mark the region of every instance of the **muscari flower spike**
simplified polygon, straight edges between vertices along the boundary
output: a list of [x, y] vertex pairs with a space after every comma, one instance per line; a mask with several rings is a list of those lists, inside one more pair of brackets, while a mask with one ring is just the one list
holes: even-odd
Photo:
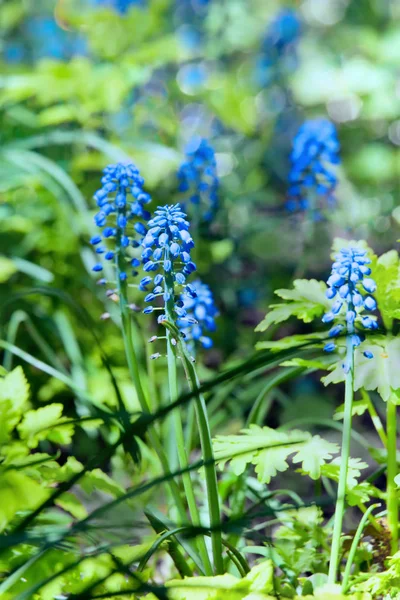
[[[128, 259], [133, 268], [132, 275], [137, 275], [137, 268], [140, 264], [139, 260], [131, 256], [127, 249], [139, 247], [142, 239], [147, 234], [147, 229], [141, 221], [147, 221], [151, 215], [143, 206], [151, 201], [150, 195], [143, 191], [144, 180], [140, 175], [138, 169], [132, 164], [119, 164], [106, 166], [103, 172], [102, 187], [93, 195], [100, 210], [94, 217], [95, 224], [102, 230], [100, 235], [93, 236], [90, 241], [95, 248], [96, 253], [102, 256], [108, 261], [112, 261], [120, 267], [119, 276], [121, 281], [125, 281], [128, 275], [125, 269]], [[94, 272], [101, 272], [104, 268], [100, 262], [93, 267]], [[104, 245], [104, 239], [113, 241], [113, 247], [109, 248]], [[121, 266], [121, 256], [123, 261]]]
[[182, 322], [178, 320], [177, 324], [184, 336], [190, 350], [193, 351], [196, 342], [198, 342], [206, 349], [212, 348], [213, 342], [209, 336], [204, 334], [205, 331], [212, 332], [216, 331], [215, 317], [219, 314], [214, 302], [213, 295], [209, 286], [203, 283], [199, 280], [196, 280], [191, 283], [192, 293], [189, 294], [185, 293], [181, 294], [181, 300], [188, 316], [192, 317], [198, 322], [192, 323]]
[[188, 145], [186, 149], [186, 159], [181, 165], [178, 170], [177, 175], [179, 183], [178, 187], [179, 191], [185, 195], [192, 204], [199, 206], [203, 209], [202, 216], [205, 221], [210, 221], [218, 208], [219, 199], [218, 195], [219, 185], [219, 179], [217, 173], [216, 159], [214, 150], [207, 140], [200, 138], [194, 138]]
[[[176, 290], [181, 290], [183, 286], [187, 294], [194, 296], [195, 292], [191, 285], [186, 284], [187, 277], [196, 270], [196, 266], [191, 259], [190, 252], [195, 245], [189, 231], [189, 223], [179, 204], [160, 207], [155, 211], [155, 215], [148, 223], [149, 229], [141, 244], [144, 248], [142, 255], [143, 268], [147, 275], [140, 281], [139, 290], [150, 292], [145, 296], [145, 302], [150, 304], [143, 312], [149, 314], [156, 310], [161, 310], [151, 304], [156, 298], [161, 297], [163, 301], [165, 311], [158, 318], [159, 323], [169, 317], [176, 322], [178, 319], [183, 320], [188, 324], [197, 322], [194, 318], [187, 315], [184, 304]], [[148, 291], [151, 284], [152, 290]], [[154, 272], [158, 273], [153, 277]]]
[[293, 141], [293, 148], [290, 156], [291, 166], [289, 177], [290, 184], [286, 205], [288, 212], [299, 212], [311, 210], [315, 219], [319, 217], [325, 201], [330, 206], [335, 202], [334, 193], [337, 183], [337, 178], [332, 167], [340, 163], [339, 151], [340, 147], [335, 126], [329, 120], [321, 118], [307, 121], [301, 126]]
[[145, 4], [145, 0], [92, 0], [93, 5], [98, 5], [109, 6], [117, 12], [122, 15], [127, 14], [131, 6], [137, 6], [141, 7]]
[[[357, 326], [369, 330], [377, 329], [377, 322], [373, 317], [363, 314], [363, 310], [374, 311], [378, 305], [372, 295], [376, 289], [376, 284], [374, 280], [368, 277], [371, 273], [369, 265], [372, 261], [368, 258], [366, 250], [355, 247], [342, 248], [335, 257], [335, 261], [332, 266], [332, 271], [327, 283], [329, 287], [326, 293], [328, 299], [336, 299], [330, 311], [323, 316], [322, 321], [328, 323], [341, 320], [338, 324], [334, 325], [328, 334], [332, 339], [346, 332], [350, 337], [353, 347], [359, 347], [364, 338], [363, 332]], [[336, 344], [332, 341], [325, 345], [324, 350], [330, 353], [336, 349]], [[365, 351], [363, 355], [367, 358], [373, 358], [371, 351]]]
[[278, 12], [278, 13], [270, 24], [262, 41], [260, 53], [257, 62], [257, 76], [260, 84], [265, 85], [270, 82], [277, 70], [282, 71], [292, 71], [297, 65], [297, 60], [296, 45], [300, 38], [302, 31], [302, 26], [297, 12], [290, 9], [285, 9]]

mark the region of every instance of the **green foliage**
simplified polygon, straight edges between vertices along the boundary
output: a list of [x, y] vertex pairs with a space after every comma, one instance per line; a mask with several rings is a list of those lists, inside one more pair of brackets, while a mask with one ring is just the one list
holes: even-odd
[[327, 288], [325, 283], [314, 280], [294, 280], [294, 290], [281, 289], [274, 291], [278, 296], [288, 302], [284, 304], [274, 304], [270, 306], [272, 310], [268, 313], [263, 321], [257, 326], [256, 331], [265, 331], [273, 324], [280, 323], [289, 319], [289, 317], [294, 316], [306, 323], [310, 322], [316, 317], [321, 316], [330, 306], [330, 301], [326, 298], [325, 293]]
[[254, 464], [258, 479], [262, 483], [269, 483], [277, 474], [286, 471], [289, 467], [287, 460], [291, 455], [294, 464], [301, 463], [301, 470], [304, 474], [308, 474], [312, 479], [318, 479], [321, 473], [321, 469], [326, 460], [330, 460], [333, 454], [338, 453], [338, 446], [321, 438], [299, 431], [293, 431], [289, 433], [282, 432], [266, 427], [252, 426], [248, 429], [243, 430], [239, 435], [221, 436], [216, 437], [213, 444], [215, 457], [221, 468], [229, 461], [231, 470], [237, 475], [241, 475], [248, 464]]
[[[355, 374], [354, 389], [357, 390], [363, 388], [370, 391], [377, 390], [384, 401], [388, 400], [392, 394], [400, 388], [400, 373], [396, 366], [399, 362], [400, 358], [400, 338], [389, 335], [385, 336], [371, 336], [363, 347], [363, 351], [368, 350], [372, 352], [374, 356], [374, 360], [369, 360], [365, 358], [362, 352], [356, 350], [355, 355]], [[341, 364], [341, 360], [331, 367], [331, 371], [328, 375], [322, 378], [324, 385], [344, 381], [344, 373]]]

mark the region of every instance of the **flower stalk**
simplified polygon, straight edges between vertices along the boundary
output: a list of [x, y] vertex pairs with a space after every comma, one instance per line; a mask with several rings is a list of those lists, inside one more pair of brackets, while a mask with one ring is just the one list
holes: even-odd
[[335, 512], [333, 533], [328, 576], [330, 584], [336, 584], [340, 557], [341, 543], [341, 537], [345, 507], [345, 500], [350, 449], [352, 418], [352, 410], [354, 391], [354, 348], [349, 335], [347, 341], [346, 363], [348, 370], [346, 375], [345, 388], [344, 418], [343, 427], [341, 455], [340, 464], [340, 471]]
[[393, 556], [398, 550], [399, 535], [398, 534], [399, 523], [397, 489], [395, 478], [397, 474], [397, 406], [391, 397], [387, 402], [387, 491], [387, 513], [388, 523], [391, 535], [391, 552]]

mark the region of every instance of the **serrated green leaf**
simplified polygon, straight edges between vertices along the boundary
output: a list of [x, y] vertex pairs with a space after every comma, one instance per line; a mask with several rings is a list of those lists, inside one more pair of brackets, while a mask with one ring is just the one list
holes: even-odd
[[357, 506], [368, 503], [372, 497], [380, 497], [380, 493], [378, 489], [368, 482], [364, 481], [347, 490], [346, 497], [347, 497], [347, 501], [350, 506]]
[[[355, 487], [358, 483], [358, 478], [361, 474], [361, 470], [368, 468], [368, 465], [360, 459], [356, 458], [350, 458], [348, 464], [347, 485], [347, 489], [349, 490]], [[341, 458], [337, 457], [328, 464], [323, 465], [321, 468], [321, 474], [337, 482], [339, 481], [340, 467]]]
[[74, 429], [73, 425], [69, 424], [62, 426], [62, 417], [63, 405], [54, 403], [47, 406], [34, 410], [28, 411], [25, 415], [22, 421], [18, 426], [19, 433], [22, 439], [26, 439], [30, 447], [35, 447], [41, 440], [48, 439], [56, 443], [63, 444], [70, 444]]
[[378, 286], [374, 295], [377, 301], [379, 310], [385, 325], [390, 330], [394, 318], [399, 318], [400, 314], [400, 259], [397, 251], [392, 250], [378, 257], [373, 257], [372, 266], [372, 276]]
[[14, 412], [22, 412], [28, 400], [30, 388], [22, 368], [18, 366], [4, 377], [0, 378], [0, 403], [8, 400], [12, 402]]
[[311, 438], [310, 434], [300, 431], [282, 432], [266, 427], [262, 428], [256, 425], [251, 425], [249, 429], [243, 429], [239, 435], [217, 436], [213, 442], [215, 458], [222, 468], [230, 460], [230, 467], [237, 476], [243, 473], [248, 463], [254, 464], [259, 481], [267, 484], [279, 472], [285, 472], [288, 468], [288, 457], [301, 449], [302, 445]]
[[[357, 401], [353, 401], [352, 408], [352, 416], [362, 416], [368, 409], [368, 403], [364, 400]], [[344, 404], [341, 404], [335, 411], [333, 418], [335, 420], [342, 420], [344, 417]]]
[[315, 317], [320, 316], [329, 309], [331, 302], [327, 299], [325, 294], [327, 287], [325, 283], [317, 280], [295, 280], [293, 290], [283, 289], [276, 290], [276, 294], [283, 299], [289, 301], [287, 304], [274, 304], [270, 306], [271, 310], [257, 327], [255, 331], [265, 331], [270, 325], [282, 322], [294, 316], [306, 323], [311, 322]]
[[317, 435], [305, 442], [296, 454], [292, 459], [294, 464], [302, 463], [302, 472], [308, 474], [312, 480], [317, 480], [321, 475], [321, 468], [327, 461], [332, 459], [333, 455], [338, 453], [339, 449], [338, 445], [323, 439]]
[[[354, 371], [355, 375], [354, 384], [354, 390], [356, 391], [363, 388], [369, 391], [377, 390], [384, 401], [388, 400], [393, 392], [400, 389], [400, 370], [398, 366], [400, 363], [400, 337], [388, 336], [371, 336], [367, 341], [363, 343], [360, 349], [355, 349], [355, 364]], [[333, 366], [331, 373], [321, 379], [325, 385], [332, 383], [338, 383], [344, 381], [345, 377], [344, 371], [342, 365], [342, 359]], [[373, 353], [373, 359], [367, 359], [363, 354], [364, 350], [368, 350]]]

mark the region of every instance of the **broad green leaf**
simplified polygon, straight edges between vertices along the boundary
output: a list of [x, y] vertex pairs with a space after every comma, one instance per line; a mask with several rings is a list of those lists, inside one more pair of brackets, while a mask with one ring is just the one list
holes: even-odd
[[[363, 388], [369, 391], [377, 390], [384, 401], [388, 400], [393, 392], [400, 389], [400, 337], [388, 336], [372, 336], [365, 342], [361, 345], [361, 350], [356, 349], [355, 354], [355, 371], [354, 391]], [[338, 383], [344, 381], [345, 377], [344, 371], [342, 365], [342, 359], [332, 367], [332, 371], [328, 375], [322, 378], [324, 385], [332, 383]], [[368, 359], [362, 354], [366, 350], [371, 351], [374, 355], [372, 359]]]
[[317, 280], [295, 280], [293, 290], [280, 289], [275, 292], [281, 299], [289, 301], [285, 304], [274, 304], [270, 306], [271, 310], [267, 314], [263, 321], [257, 326], [256, 331], [265, 331], [270, 325], [282, 322], [294, 316], [306, 323], [310, 322], [316, 317], [322, 316], [329, 308], [332, 302], [326, 298], [325, 294], [327, 287], [325, 283]]
[[323, 439], [320, 436], [316, 435], [302, 445], [302, 446], [292, 459], [294, 464], [302, 463], [302, 472], [308, 474], [312, 480], [317, 480], [321, 475], [321, 468], [327, 461], [332, 459], [333, 455], [338, 453], [339, 449], [338, 445]]
[[0, 531], [2, 531], [18, 512], [30, 510], [36, 508], [47, 496], [46, 490], [39, 484], [19, 471], [10, 470], [0, 474]]
[[114, 497], [118, 497], [124, 495], [125, 491], [120, 485], [115, 482], [105, 473], [99, 469], [94, 469], [84, 475], [80, 481], [80, 485], [87, 494], [91, 494], [95, 491], [100, 491], [109, 494]]

